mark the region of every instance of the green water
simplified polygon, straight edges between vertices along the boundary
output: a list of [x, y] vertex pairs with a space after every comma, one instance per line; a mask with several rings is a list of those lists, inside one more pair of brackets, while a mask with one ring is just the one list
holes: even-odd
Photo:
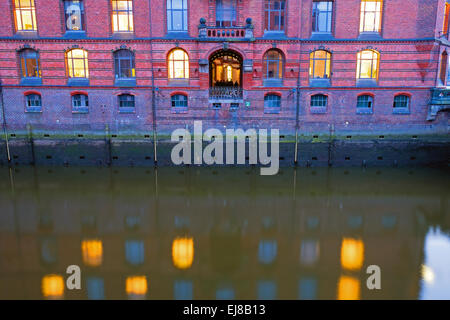
[[[450, 171], [443, 169], [406, 169], [383, 168], [371, 169], [283, 168], [278, 176], [260, 176], [258, 168], [164, 168], [160, 169], [124, 168], [94, 168], [20, 167], [12, 169], [3, 166], [0, 170], [0, 299], [301, 299], [450, 299], [450, 215], [448, 203]], [[66, 267], [77, 264], [81, 271], [81, 290], [69, 290], [66, 286]], [[366, 283], [369, 276], [366, 272], [369, 265], [379, 265], [381, 290], [368, 290]]]

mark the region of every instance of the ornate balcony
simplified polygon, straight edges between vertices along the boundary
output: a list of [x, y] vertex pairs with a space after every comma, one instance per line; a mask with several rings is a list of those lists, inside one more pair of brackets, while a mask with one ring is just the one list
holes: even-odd
[[432, 96], [429, 107], [427, 118], [428, 121], [432, 121], [436, 119], [437, 115], [438, 112], [450, 110], [450, 89], [442, 88], [435, 88], [433, 89], [432, 90]]
[[242, 87], [234, 86], [226, 87], [218, 86], [214, 86], [216, 87], [211, 87], [209, 90], [209, 98], [212, 100], [241, 100], [243, 96], [243, 92]]
[[201, 17], [199, 28], [199, 38], [202, 39], [222, 41], [227, 40], [239, 40], [248, 41], [253, 40], [253, 27], [251, 18], [247, 18], [245, 26], [222, 27], [218, 26], [210, 26], [206, 25], [206, 19]]

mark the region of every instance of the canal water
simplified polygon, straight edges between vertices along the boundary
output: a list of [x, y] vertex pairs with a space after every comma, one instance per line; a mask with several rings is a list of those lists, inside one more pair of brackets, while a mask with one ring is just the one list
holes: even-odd
[[[388, 168], [282, 168], [277, 176], [259, 176], [259, 168], [125, 168], [89, 167], [85, 168], [43, 167], [0, 167], [0, 299], [450, 299], [450, 252], [449, 169]], [[79, 266], [81, 290], [71, 290], [66, 286], [67, 266]], [[380, 289], [368, 289], [368, 266], [378, 266], [380, 271], [372, 281], [379, 279]]]

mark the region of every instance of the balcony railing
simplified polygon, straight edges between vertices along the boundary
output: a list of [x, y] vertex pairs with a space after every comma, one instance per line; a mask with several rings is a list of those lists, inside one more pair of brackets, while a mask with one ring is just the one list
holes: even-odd
[[242, 99], [243, 93], [243, 91], [241, 87], [236, 86], [226, 87], [222, 87], [219, 86], [215, 87], [211, 87], [209, 90], [209, 97], [212, 99], [233, 100], [237, 100]]
[[223, 41], [224, 39], [243, 40], [253, 40], [253, 27], [251, 19], [247, 18], [245, 26], [222, 27], [218, 26], [210, 26], [206, 25], [206, 19], [201, 18], [199, 28], [199, 38], [202, 38], [210, 40], [212, 39], [219, 40]]

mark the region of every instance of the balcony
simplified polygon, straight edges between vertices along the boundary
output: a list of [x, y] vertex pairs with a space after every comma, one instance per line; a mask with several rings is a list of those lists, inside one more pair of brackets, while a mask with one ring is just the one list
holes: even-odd
[[432, 90], [432, 95], [427, 116], [427, 121], [432, 121], [436, 119], [438, 113], [442, 111], [446, 111], [450, 110], [450, 89], [442, 88], [435, 88], [433, 89]]
[[229, 27], [215, 26], [210, 26], [206, 25], [206, 19], [200, 18], [200, 23], [198, 27], [199, 31], [199, 39], [222, 41], [227, 40], [233, 41], [240, 40], [245, 41], [249, 41], [254, 40], [253, 35], [253, 27], [251, 18], [247, 18], [245, 26], [233, 26]]
[[209, 90], [209, 99], [215, 101], [219, 101], [223, 102], [230, 101], [238, 101], [242, 100], [243, 94], [243, 92], [242, 87], [234, 86], [214, 86], [216, 87], [211, 87]]

